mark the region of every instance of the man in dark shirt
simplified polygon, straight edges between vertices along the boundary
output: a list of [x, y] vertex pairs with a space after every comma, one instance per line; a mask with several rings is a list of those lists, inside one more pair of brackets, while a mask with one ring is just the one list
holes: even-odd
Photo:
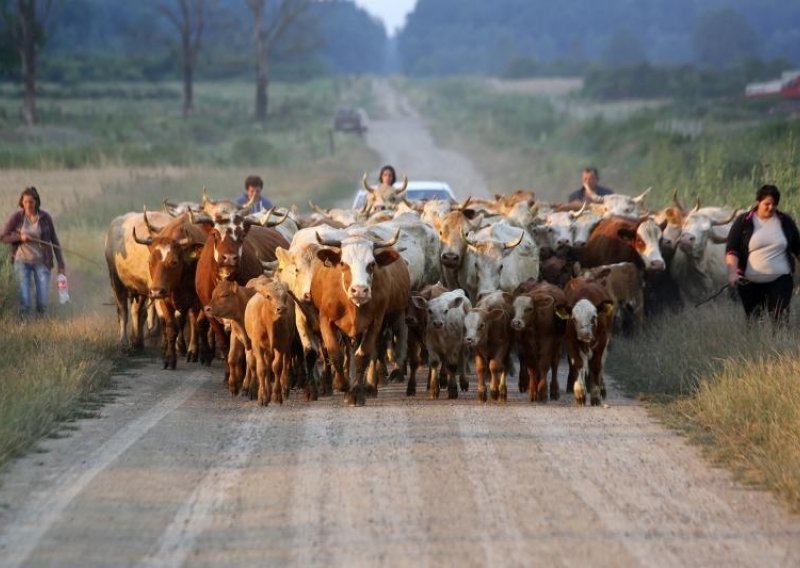
[[598, 185], [599, 175], [597, 168], [592, 166], [587, 166], [582, 171], [582, 187], [571, 193], [568, 197], [568, 202], [596, 201], [599, 197], [614, 193], [611, 189]]
[[258, 176], [248, 176], [245, 181], [245, 186], [246, 192], [235, 200], [238, 205], [244, 205], [256, 195], [256, 199], [251, 209], [251, 213], [257, 213], [264, 212], [273, 207], [273, 205], [269, 199], [262, 195], [263, 185], [263, 180]]

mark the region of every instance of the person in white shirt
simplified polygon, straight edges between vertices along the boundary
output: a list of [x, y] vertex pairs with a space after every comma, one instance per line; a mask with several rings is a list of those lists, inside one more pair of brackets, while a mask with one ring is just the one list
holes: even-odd
[[800, 256], [800, 236], [797, 225], [791, 216], [779, 210], [780, 192], [775, 185], [763, 185], [756, 193], [756, 203], [749, 211], [738, 216], [734, 221], [727, 238], [726, 255], [729, 285], [738, 290], [746, 315], [750, 317], [766, 309], [775, 321], [783, 320], [788, 314], [793, 287], [793, 275], [796, 257]]

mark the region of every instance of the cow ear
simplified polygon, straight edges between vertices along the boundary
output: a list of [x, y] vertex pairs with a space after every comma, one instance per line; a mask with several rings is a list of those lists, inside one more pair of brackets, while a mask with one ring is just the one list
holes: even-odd
[[284, 266], [290, 262], [290, 256], [287, 250], [280, 246], [275, 249], [276, 257], [280, 266]]
[[188, 255], [189, 259], [193, 260], [199, 257], [205, 245], [203, 244], [197, 243], [189, 248]]
[[625, 241], [629, 241], [633, 242], [635, 239], [635, 231], [629, 228], [622, 227], [618, 231], [618, 236]]
[[376, 262], [379, 266], [386, 266], [394, 262], [400, 258], [399, 254], [395, 249], [388, 248], [374, 255]]
[[316, 254], [317, 258], [324, 263], [327, 267], [333, 266], [339, 264], [341, 257], [341, 252], [335, 251], [331, 249], [327, 248], [323, 248], [318, 250]]
[[555, 311], [556, 316], [560, 319], [564, 320], [568, 320], [571, 318], [571, 314], [569, 308], [565, 306], [558, 306]]
[[427, 307], [427, 301], [424, 297], [417, 295], [411, 295], [411, 301], [415, 308], [422, 310], [425, 310]]

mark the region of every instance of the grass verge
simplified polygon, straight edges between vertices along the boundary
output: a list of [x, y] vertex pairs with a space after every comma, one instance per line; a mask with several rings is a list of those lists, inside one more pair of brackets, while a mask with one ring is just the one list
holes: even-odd
[[712, 459], [731, 468], [742, 482], [768, 488], [778, 494], [792, 511], [800, 512], [800, 358], [797, 304], [788, 327], [775, 327], [769, 321], [747, 324], [741, 306], [727, 300], [710, 306], [669, 315], [650, 323], [647, 330], [637, 337], [629, 339], [616, 338], [609, 354], [607, 368], [628, 394], [648, 397], [660, 403], [652, 407], [657, 416], [667, 424], [684, 432], [695, 442], [701, 443]]

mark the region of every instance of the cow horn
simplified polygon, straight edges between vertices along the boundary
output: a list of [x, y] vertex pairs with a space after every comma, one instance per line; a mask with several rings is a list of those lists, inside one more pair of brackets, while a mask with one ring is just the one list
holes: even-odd
[[678, 190], [674, 189], [673, 193], [672, 198], [674, 204], [682, 213], [686, 211], [684, 207], [680, 202], [678, 198]]
[[639, 195], [638, 196], [633, 198], [632, 201], [638, 204], [640, 204], [643, 200], [646, 195], [651, 191], [652, 187], [649, 187], [645, 190]]
[[690, 213], [695, 213], [699, 211], [701, 207], [701, 201], [699, 197], [697, 197], [695, 206]]
[[189, 209], [188, 207], [187, 212], [188, 218], [190, 223], [193, 224], [195, 223], [194, 213], [190, 207]]
[[735, 218], [737, 214], [737, 210], [734, 209], [730, 216], [726, 219], [721, 221], [712, 221], [711, 224], [713, 226], [720, 226], [725, 225], [729, 223]]
[[176, 205], [170, 202], [166, 196], [163, 202], [165, 212], [174, 217], [176, 216], [175, 211]]
[[396, 228], [392, 238], [387, 241], [373, 240], [373, 249], [383, 248], [392, 246], [398, 241], [400, 234], [400, 227]]
[[464, 233], [463, 228], [460, 228], [460, 234], [461, 236], [469, 247], [474, 248], [478, 245], [475, 241], [471, 241], [468, 236]]
[[143, 206], [143, 216], [144, 222], [150, 234], [159, 232], [160, 229], [155, 227], [151, 225], [147, 217], [147, 211], [146, 206]]
[[365, 172], [362, 177], [362, 184], [365, 190], [369, 193], [372, 193], [376, 190], [367, 183], [368, 174]]
[[472, 194], [465, 199], [463, 203], [456, 207], [455, 210], [461, 211], [465, 210], [472, 199]]
[[342, 244], [341, 245], [341, 240], [332, 240], [324, 239], [319, 235], [318, 231], [315, 231], [316, 239], [318, 243], [322, 246], [330, 247], [335, 248], [341, 248]]
[[522, 241], [525, 235], [525, 231], [521, 229], [519, 237], [515, 240], [509, 241], [503, 244], [503, 250], [509, 250], [514, 248], [519, 245]]
[[152, 237], [149, 237], [145, 239], [140, 239], [136, 234], [136, 229], [137, 228], [133, 227], [133, 237], [135, 242], [142, 245], [148, 246], [153, 243], [152, 242]]
[[217, 201], [213, 200], [208, 197], [208, 194], [207, 187], [204, 186], [203, 189], [202, 206], [204, 209], [207, 204], [213, 206], [217, 204]]
[[570, 218], [575, 219], [576, 219], [582, 215], [585, 211], [587, 207], [588, 203], [588, 202], [584, 200], [582, 205], [580, 209], [576, 212], [570, 212]]
[[257, 198], [258, 198], [257, 194], [254, 194], [246, 203], [239, 208], [239, 211], [246, 212], [250, 212], [251, 209], [256, 202]]
[[329, 214], [329, 212], [321, 208], [314, 203], [309, 199], [308, 202], [310, 208], [314, 211], [318, 213], [327, 217]]
[[272, 207], [268, 212], [266, 219], [261, 222], [262, 226], [270, 227], [274, 227], [279, 225], [283, 223], [287, 219], [289, 215], [289, 211], [290, 210], [286, 209], [283, 216], [277, 221], [269, 222], [269, 217], [273, 214], [275, 207]]
[[398, 194], [405, 192], [408, 186], [408, 179], [406, 175], [403, 175], [403, 183], [402, 185], [397, 191]]

